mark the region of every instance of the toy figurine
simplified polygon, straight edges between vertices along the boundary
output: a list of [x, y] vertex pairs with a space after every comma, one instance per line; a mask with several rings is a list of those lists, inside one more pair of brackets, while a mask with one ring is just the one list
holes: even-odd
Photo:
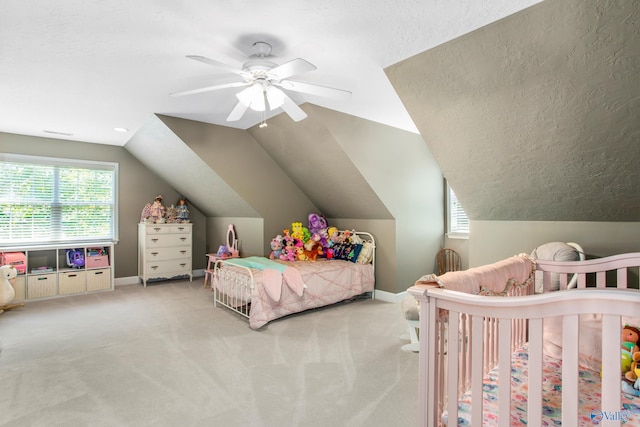
[[187, 203], [185, 199], [181, 197], [178, 201], [176, 208], [177, 212], [177, 219], [181, 222], [188, 222], [189, 220], [189, 211]]
[[157, 195], [151, 207], [150, 212], [150, 216], [152, 220], [156, 223], [162, 222], [164, 218], [165, 208], [162, 204], [163, 199], [162, 195]]

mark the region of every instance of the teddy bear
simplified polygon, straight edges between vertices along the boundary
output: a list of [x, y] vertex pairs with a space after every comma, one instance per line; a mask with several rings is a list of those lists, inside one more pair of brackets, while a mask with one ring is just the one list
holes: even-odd
[[283, 236], [278, 234], [272, 239], [270, 244], [271, 250], [269, 257], [271, 259], [280, 259], [280, 256], [282, 252], [283, 246]]
[[291, 229], [291, 236], [303, 242], [304, 243], [308, 241], [311, 236], [311, 234], [308, 228], [303, 226], [302, 222], [293, 222]]

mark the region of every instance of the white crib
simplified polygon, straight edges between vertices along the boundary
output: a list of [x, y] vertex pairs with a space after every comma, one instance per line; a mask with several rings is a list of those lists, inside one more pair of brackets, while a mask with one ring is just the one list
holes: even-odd
[[[421, 426], [486, 425], [508, 426], [517, 425], [542, 426], [557, 422], [567, 426], [592, 425], [640, 425], [640, 398], [621, 392], [621, 327], [627, 321], [640, 322], [640, 290], [627, 288], [631, 282], [636, 289], [640, 252], [593, 260], [570, 262], [536, 261], [524, 255], [462, 272], [448, 273], [410, 288], [409, 292], [420, 302], [420, 352], [419, 421]], [[541, 275], [548, 284], [551, 273], [559, 273], [561, 290], [533, 296], [535, 274]], [[601, 343], [601, 360], [582, 353], [591, 342]], [[553, 336], [561, 353], [557, 355], [548, 354]], [[574, 274], [578, 274], [577, 289], [565, 289]], [[601, 373], [585, 365], [585, 360], [601, 364]], [[507, 375], [510, 381], [498, 381]], [[597, 330], [597, 339], [590, 335]], [[556, 323], [559, 330], [553, 333]]]

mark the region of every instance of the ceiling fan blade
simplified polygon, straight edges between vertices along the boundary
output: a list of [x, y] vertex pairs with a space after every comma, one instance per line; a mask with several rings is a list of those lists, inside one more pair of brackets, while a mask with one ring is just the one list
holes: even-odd
[[241, 76], [245, 78], [248, 74], [240, 68], [229, 65], [209, 58], [197, 55], [188, 55], [185, 57], [222, 69]]
[[226, 119], [226, 121], [236, 121], [240, 119], [244, 114], [248, 108], [248, 105], [246, 105], [242, 102], [238, 102], [234, 108]]
[[315, 70], [317, 69], [314, 65], [305, 60], [300, 58], [297, 58], [276, 67], [270, 70], [269, 73], [275, 76], [280, 80], [291, 76], [296, 75]]
[[284, 97], [281, 107], [295, 122], [301, 121], [307, 117], [307, 115], [290, 97], [283, 93]]
[[285, 80], [278, 83], [273, 83], [282, 88], [299, 92], [333, 99], [341, 101], [345, 101], [349, 100], [352, 94], [350, 91], [312, 84], [289, 80]]
[[182, 96], [195, 94], [210, 91], [218, 90], [228, 88], [247, 86], [251, 84], [248, 82], [234, 82], [232, 83], [222, 84], [205, 87], [191, 90], [188, 91], [173, 93], [169, 95], [173, 96]]

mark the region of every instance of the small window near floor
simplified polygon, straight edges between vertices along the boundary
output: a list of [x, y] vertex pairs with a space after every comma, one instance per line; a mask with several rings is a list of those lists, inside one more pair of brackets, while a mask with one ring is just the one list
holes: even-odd
[[447, 183], [447, 236], [451, 238], [468, 238], [469, 232], [469, 220], [462, 206], [458, 200], [450, 186]]

